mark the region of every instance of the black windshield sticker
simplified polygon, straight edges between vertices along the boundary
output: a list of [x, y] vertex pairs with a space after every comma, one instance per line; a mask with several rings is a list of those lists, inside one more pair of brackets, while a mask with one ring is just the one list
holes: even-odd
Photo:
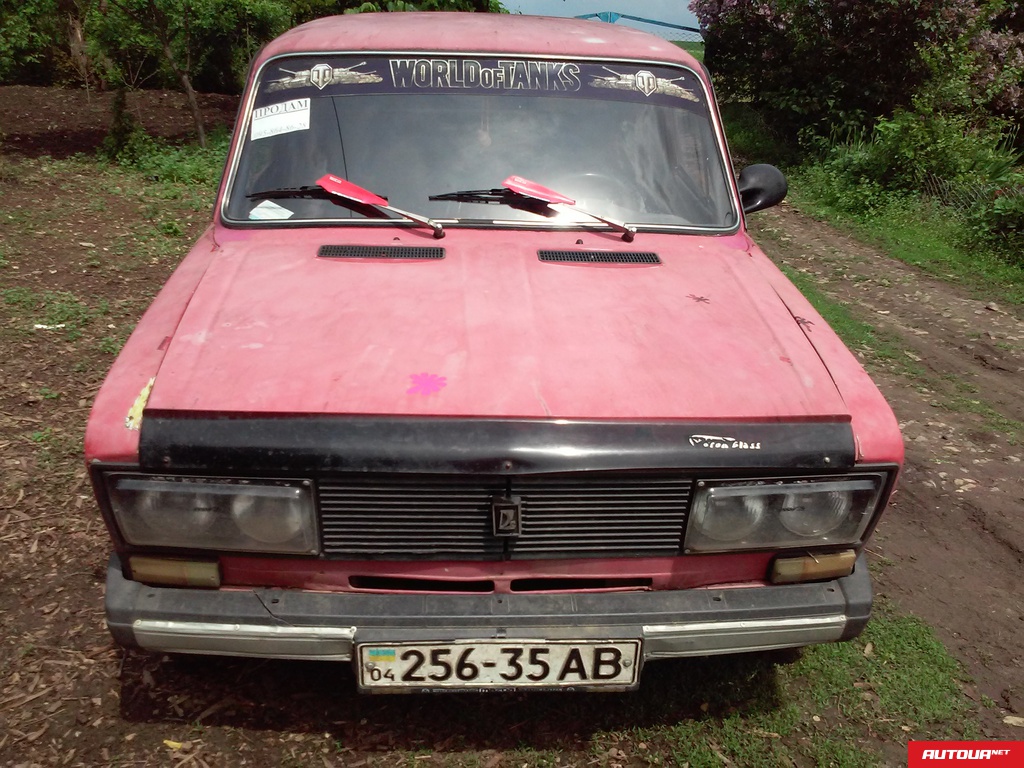
[[680, 107], [703, 113], [703, 90], [695, 73], [679, 67], [607, 62], [519, 59], [512, 58], [399, 56], [393, 57], [319, 56], [284, 56], [269, 63], [262, 75], [255, 106], [259, 108], [280, 101], [282, 91], [290, 97], [333, 97], [378, 94], [470, 94], [483, 92], [504, 96], [576, 97]]
[[641, 70], [634, 73], [619, 72], [605, 66], [604, 69], [609, 75], [594, 77], [591, 83], [594, 87], [624, 90], [634, 90], [643, 93], [646, 97], [656, 93], [695, 102], [700, 100], [693, 91], [678, 84], [685, 79], [685, 75], [672, 79], [660, 78], [648, 70]]
[[283, 74], [267, 84], [265, 90], [269, 93], [282, 90], [313, 85], [320, 91], [329, 85], [373, 84], [383, 82], [383, 78], [374, 72], [367, 72], [359, 71], [360, 67], [366, 66], [366, 62], [361, 62], [350, 66], [334, 66], [323, 63], [316, 64], [305, 70], [289, 70], [282, 67], [279, 72]]
[[581, 86], [579, 65], [566, 62], [500, 60], [493, 64], [470, 59], [422, 59], [395, 59], [390, 62], [392, 84], [399, 89], [430, 89], [434, 90], [465, 89], [551, 91], [578, 91]]

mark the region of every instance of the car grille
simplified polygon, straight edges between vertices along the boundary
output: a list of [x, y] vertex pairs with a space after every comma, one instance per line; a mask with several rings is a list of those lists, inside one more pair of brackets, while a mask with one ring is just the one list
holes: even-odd
[[[452, 476], [367, 476], [319, 481], [318, 487], [324, 555], [338, 559], [502, 559], [671, 556], [680, 552], [693, 480], [672, 475], [614, 475], [597, 473], [571, 476], [474, 477]], [[496, 537], [492, 530], [492, 499], [518, 497], [522, 503], [522, 529], [517, 537]]]

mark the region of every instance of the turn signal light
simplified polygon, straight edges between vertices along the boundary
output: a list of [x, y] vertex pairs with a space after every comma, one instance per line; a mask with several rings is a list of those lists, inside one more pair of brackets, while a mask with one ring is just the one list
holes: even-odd
[[141, 556], [131, 556], [128, 561], [132, 579], [143, 583], [190, 587], [218, 588], [221, 582], [218, 562], [191, 561]]
[[836, 553], [777, 559], [774, 563], [771, 575], [771, 582], [777, 584], [807, 582], [838, 578], [850, 575], [853, 571], [856, 560], [856, 553], [852, 550]]

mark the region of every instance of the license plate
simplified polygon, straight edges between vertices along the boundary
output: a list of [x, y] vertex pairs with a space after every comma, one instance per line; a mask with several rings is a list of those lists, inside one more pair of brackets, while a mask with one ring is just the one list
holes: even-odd
[[640, 641], [493, 641], [489, 640], [448, 643], [386, 644], [363, 644], [358, 647], [358, 670], [360, 686], [373, 690], [396, 689], [521, 688], [527, 687], [626, 688], [636, 685]]

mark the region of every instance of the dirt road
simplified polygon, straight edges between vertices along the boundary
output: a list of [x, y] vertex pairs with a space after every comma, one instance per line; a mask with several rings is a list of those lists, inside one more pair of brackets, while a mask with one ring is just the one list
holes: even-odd
[[1024, 323], [1017, 312], [926, 275], [801, 214], [785, 205], [752, 218], [763, 248], [779, 263], [812, 276], [820, 289], [891, 339], [898, 359], [886, 362], [867, 350], [859, 350], [900, 420], [908, 458], [898, 493], [869, 547], [877, 568], [876, 588], [904, 609], [928, 621], [977, 682], [974, 698], [988, 697], [999, 706], [986, 709], [988, 727], [1005, 738], [1022, 738], [1001, 725], [1000, 707], [1014, 713], [1024, 711], [1024, 481]]
[[[335, 696], [352, 685], [346, 670], [313, 665], [220, 661], [175, 662], [113, 649], [103, 623], [102, 594], [108, 539], [91, 502], [79, 448], [88, 408], [116, 347], [205, 219], [202, 211], [184, 222], [185, 237], [149, 254], [125, 252], [124, 242], [140, 220], [159, 226], [161, 213], [84, 165], [58, 174], [39, 157], [92, 149], [103, 135], [107, 104], [101, 96], [0, 87], [0, 124], [6, 161], [0, 168], [0, 285], [15, 302], [44, 296], [48, 308], [35, 329], [13, 319], [0, 326], [0, 623], [0, 764], [167, 764], [168, 754], [185, 755], [177, 765], [207, 763], [188, 748], [188, 738], [206, 743], [205, 761], [230, 753], [233, 762], [261, 765], [297, 754], [308, 765], [309, 744], [347, 740], [359, 749], [339, 745], [325, 764], [356, 765], [394, 744], [396, 722], [405, 748], [455, 749], [464, 744], [542, 745], [559, 737], [561, 700], [538, 707], [551, 716], [524, 728], [503, 704], [489, 703], [483, 712], [454, 703], [446, 711], [466, 720], [465, 731], [438, 739], [429, 716], [406, 702]], [[1003, 724], [1005, 714], [1024, 714], [1024, 589], [1024, 434], [1024, 329], [1019, 308], [1005, 307], [930, 278], [785, 206], [753, 216], [763, 247], [779, 262], [813, 277], [819, 288], [891, 338], [897, 360], [880, 358], [875, 350], [859, 350], [902, 422], [909, 458], [900, 492], [870, 545], [879, 592], [929, 622], [975, 680], [965, 687], [977, 703], [985, 735], [1024, 739], [1024, 731]], [[188, 131], [188, 115], [174, 97], [149, 94], [135, 107], [150, 128], [171, 135]], [[233, 119], [231, 100], [209, 104], [214, 123]], [[500, 738], [487, 728], [487, 717], [498, 718], [507, 731]], [[497, 752], [483, 750], [480, 765], [498, 765]], [[603, 713], [619, 729], [633, 724]], [[202, 687], [206, 699], [191, 698]]]

